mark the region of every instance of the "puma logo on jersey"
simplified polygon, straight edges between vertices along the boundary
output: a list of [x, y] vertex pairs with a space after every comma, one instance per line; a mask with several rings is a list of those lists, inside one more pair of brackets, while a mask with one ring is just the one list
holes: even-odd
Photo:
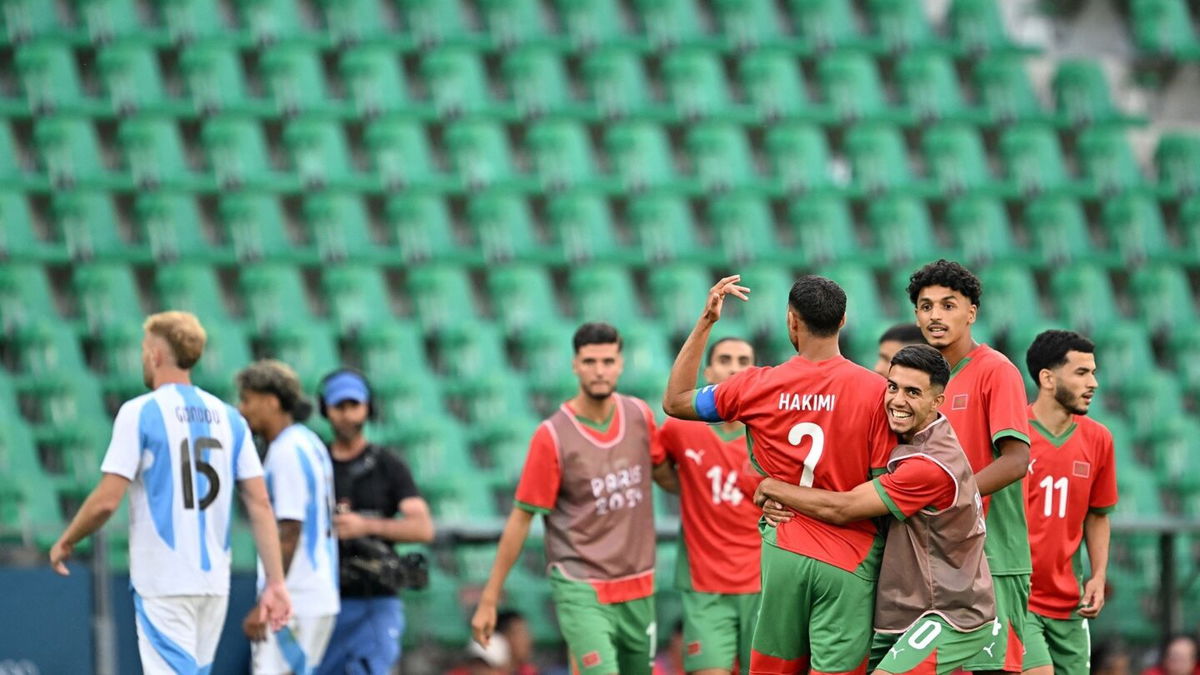
[[990, 658], [994, 658], [993, 649], [996, 643], [992, 642], [987, 646], [981, 649], [986, 652]]
[[889, 651], [889, 656], [892, 658], [898, 658], [903, 649], [899, 644], [895, 644]]
[[685, 449], [685, 456], [690, 459], [694, 461], [697, 465], [701, 464], [704, 450]]

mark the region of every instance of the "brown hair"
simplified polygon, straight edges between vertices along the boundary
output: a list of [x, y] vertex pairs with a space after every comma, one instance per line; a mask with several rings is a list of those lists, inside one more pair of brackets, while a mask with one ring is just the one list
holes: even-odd
[[297, 421], [304, 421], [311, 415], [313, 408], [312, 402], [304, 396], [302, 385], [295, 371], [287, 365], [277, 360], [265, 359], [254, 362], [242, 370], [235, 376], [235, 383], [239, 390], [245, 390], [274, 395], [279, 401], [281, 409], [290, 414]]
[[192, 368], [202, 355], [207, 339], [206, 332], [194, 314], [180, 311], [168, 311], [150, 315], [143, 324], [143, 328], [146, 332], [163, 338], [170, 347], [177, 366], [185, 370]]

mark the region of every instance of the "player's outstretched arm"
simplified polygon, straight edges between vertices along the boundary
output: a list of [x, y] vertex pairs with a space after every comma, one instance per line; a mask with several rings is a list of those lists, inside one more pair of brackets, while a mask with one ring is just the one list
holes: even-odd
[[292, 612], [291, 603], [286, 589], [278, 527], [270, 503], [264, 480], [260, 476], [239, 481], [239, 491], [251, 523], [253, 536], [266, 578], [266, 585], [259, 599], [260, 621], [265, 621], [273, 631], [279, 630], [290, 620]]
[[478, 607], [471, 621], [472, 636], [481, 646], [487, 646], [494, 631], [497, 617], [497, 607], [505, 580], [519, 556], [527, 538], [534, 514], [519, 507], [514, 507], [507, 520], [499, 541], [496, 557], [487, 582], [482, 592]]
[[1085, 618], [1096, 618], [1105, 604], [1105, 590], [1111, 531], [1108, 514], [1089, 512], [1084, 520], [1084, 536], [1091, 568], [1091, 575], [1084, 586], [1081, 607], [1078, 614]]
[[719, 280], [709, 291], [703, 313], [682, 346], [673, 364], [663, 399], [663, 409], [666, 414], [680, 419], [693, 420], [701, 419], [694, 407], [696, 377], [712, 327], [720, 318], [724, 300], [727, 295], [732, 295], [744, 301], [748, 299], [749, 288], [739, 285], [740, 275], [733, 275]]
[[773, 500], [799, 513], [833, 524], [840, 525], [889, 514], [889, 509], [870, 482], [860, 484], [848, 492], [834, 492], [789, 484], [772, 478], [765, 478], [759, 485], [754, 498], [756, 504], [762, 506], [766, 500]]
[[70, 575], [64, 561], [72, 554], [75, 544], [101, 528], [118, 508], [130, 483], [129, 479], [113, 473], [104, 473], [100, 481], [86, 499], [69, 525], [57, 542], [52, 547], [50, 553], [50, 562], [55, 571], [64, 576]]
[[992, 494], [1023, 478], [1028, 470], [1030, 458], [1030, 450], [1028, 442], [1014, 437], [1005, 437], [996, 442], [1000, 455], [975, 475], [979, 492], [984, 496]]

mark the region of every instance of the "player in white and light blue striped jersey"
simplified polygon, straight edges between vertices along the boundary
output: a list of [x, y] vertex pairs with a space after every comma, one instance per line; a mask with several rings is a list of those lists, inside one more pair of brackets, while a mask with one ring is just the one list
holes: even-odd
[[153, 391], [124, 403], [115, 417], [113, 435], [101, 467], [102, 478], [50, 553], [55, 570], [67, 575], [65, 561], [77, 543], [103, 525], [119, 505], [127, 489], [130, 497], [130, 572], [143, 670], [147, 673], [208, 673], [226, 613], [231, 559], [230, 534], [234, 486], [240, 490], [252, 523], [257, 545], [271, 580], [259, 609], [265, 621], [281, 626], [290, 616], [290, 604], [284, 584], [277, 535], [260, 464], [246, 422], [237, 410], [190, 383], [190, 369], [202, 355], [206, 334], [194, 315], [168, 311], [146, 319], [142, 358], [145, 383]]
[[[252, 669], [257, 675], [309, 674], [322, 660], [339, 609], [338, 556], [332, 521], [334, 502], [333, 469], [328, 450], [315, 434], [301, 423], [312, 413], [312, 403], [303, 395], [300, 381], [292, 369], [279, 361], [263, 360], [249, 366], [238, 374], [239, 406], [254, 433], [264, 438], [269, 444], [263, 463], [268, 489], [279, 527], [283, 565], [295, 615], [292, 622], [277, 632], [268, 631], [252, 612], [242, 626], [253, 642]], [[262, 589], [265, 579], [260, 563], [258, 586]]]

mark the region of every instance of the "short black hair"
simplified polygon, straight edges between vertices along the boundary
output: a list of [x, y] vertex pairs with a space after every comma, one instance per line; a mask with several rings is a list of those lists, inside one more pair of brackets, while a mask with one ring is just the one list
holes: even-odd
[[902, 343], [903, 345], [918, 344], [925, 344], [927, 343], [919, 326], [915, 323], [903, 323], [893, 325], [883, 332], [879, 339], [879, 343], [894, 341]]
[[1091, 340], [1074, 331], [1058, 330], [1046, 330], [1036, 336], [1026, 353], [1026, 364], [1028, 371], [1034, 382], [1038, 382], [1040, 372], [1044, 369], [1054, 369], [1066, 363], [1068, 352], [1075, 351], [1086, 353], [1094, 353], [1095, 345]]
[[513, 609], [503, 609], [498, 612], [496, 620], [495, 629], [497, 633], [503, 633], [507, 631], [514, 622], [525, 620], [525, 616], [520, 611]]
[[950, 378], [950, 367], [947, 361], [937, 349], [928, 345], [918, 344], [905, 346], [894, 355], [890, 363], [894, 366], [901, 366], [919, 370], [928, 374], [932, 385], [943, 388], [947, 385]]
[[590, 322], [582, 325], [577, 329], [573, 337], [573, 345], [575, 353], [579, 352], [582, 347], [595, 344], [616, 344], [620, 351], [623, 347], [622, 339], [616, 328], [605, 322]]
[[845, 316], [847, 300], [844, 290], [833, 280], [815, 275], [807, 275], [799, 278], [793, 285], [789, 294], [789, 306], [798, 316], [812, 334], [817, 337], [828, 337], [836, 335]]
[[714, 353], [717, 347], [728, 342], [741, 342], [751, 346], [752, 352], [754, 351], [753, 346], [749, 341], [743, 338], [734, 336], [728, 336], [717, 340], [709, 346], [706, 358], [706, 365], [712, 366]]
[[924, 266], [911, 275], [907, 290], [911, 301], [915, 307], [921, 291], [929, 286], [943, 286], [960, 293], [974, 305], [979, 306], [982, 293], [981, 280], [959, 263], [944, 259], [940, 259]]

